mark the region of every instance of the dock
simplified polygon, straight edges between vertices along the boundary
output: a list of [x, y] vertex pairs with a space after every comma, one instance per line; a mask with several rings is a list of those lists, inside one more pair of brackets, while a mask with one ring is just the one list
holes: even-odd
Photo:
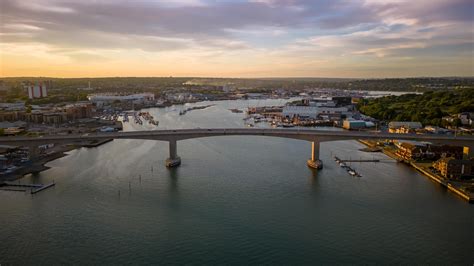
[[47, 184], [22, 184], [9, 182], [5, 182], [1, 184], [0, 185], [0, 190], [7, 191], [11, 191], [26, 192], [24, 191], [30, 190], [30, 194], [35, 194], [48, 188], [55, 186], [54, 182]]
[[44, 185], [41, 187], [34, 189], [31, 190], [31, 194], [35, 194], [41, 191], [51, 187], [56, 185], [55, 184], [54, 182], [49, 184]]
[[365, 160], [354, 160], [348, 159], [350, 160], [339, 159], [341, 163], [342, 162], [380, 162], [380, 160], [379, 159]]

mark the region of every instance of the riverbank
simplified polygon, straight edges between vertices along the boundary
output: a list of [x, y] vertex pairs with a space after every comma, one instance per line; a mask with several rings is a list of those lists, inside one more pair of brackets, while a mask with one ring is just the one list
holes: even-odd
[[85, 143], [78, 145], [68, 145], [58, 146], [49, 154], [44, 155], [38, 160], [31, 162], [25, 164], [21, 166], [14, 172], [6, 175], [0, 176], [0, 182], [13, 181], [21, 178], [28, 174], [32, 174], [41, 172], [51, 168], [44, 165], [50, 162], [68, 155], [67, 152], [76, 149], [83, 147], [88, 148], [94, 148], [102, 145], [109, 142], [113, 141], [113, 139], [106, 139], [101, 141]]
[[31, 162], [25, 164], [21, 166], [14, 172], [6, 175], [0, 176], [0, 182], [13, 181], [19, 179], [28, 174], [32, 174], [41, 172], [50, 168], [44, 165], [49, 162], [61, 158], [67, 155], [66, 152], [67, 152], [75, 149], [79, 147], [75, 145], [67, 145], [57, 148], [53, 153], [45, 155], [38, 160]]
[[[465, 184], [461, 182], [454, 182], [450, 180], [444, 178], [431, 171], [431, 170], [421, 163], [418, 163], [410, 161], [404, 161], [399, 158], [392, 149], [388, 148], [389, 147], [385, 147], [381, 149], [384, 154], [395, 160], [404, 162], [423, 174], [428, 177], [432, 180], [440, 184], [448, 189], [448, 190], [453, 192], [470, 203], [474, 203], [474, 193], [466, 190], [464, 187]], [[361, 143], [371, 148], [373, 148], [377, 146], [375, 142], [371, 141], [363, 140], [357, 140]]]

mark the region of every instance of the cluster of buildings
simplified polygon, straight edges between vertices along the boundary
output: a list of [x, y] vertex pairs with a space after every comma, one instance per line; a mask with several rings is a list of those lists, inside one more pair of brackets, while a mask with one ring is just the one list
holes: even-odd
[[474, 178], [474, 158], [469, 159], [457, 159], [453, 157], [444, 157], [440, 159], [433, 163], [433, 169], [439, 173], [442, 176], [449, 179], [469, 179]]
[[109, 105], [115, 102], [121, 103], [144, 104], [155, 103], [155, 95], [152, 93], [144, 93], [130, 94], [108, 93], [99, 93], [97, 94], [91, 94], [87, 96], [88, 100], [93, 103], [98, 107]]
[[416, 133], [416, 131], [422, 129], [423, 127], [421, 123], [419, 122], [415, 122], [403, 121], [401, 122], [393, 121], [388, 124], [388, 129], [389, 133], [393, 133], [406, 134]]
[[433, 145], [428, 143], [414, 142], [400, 142], [395, 144], [398, 148], [395, 154], [403, 161], [420, 162], [433, 162], [431, 167], [433, 171], [445, 178], [458, 180], [461, 179], [469, 179], [474, 178], [474, 158], [469, 158], [469, 152], [466, 147], [446, 145]]
[[73, 104], [69, 104], [61, 107], [37, 107], [30, 110], [23, 109], [12, 111], [11, 110], [5, 111], [6, 110], [0, 111], [0, 122], [8, 121], [9, 122], [22, 121], [39, 124], [43, 123], [48, 124], [60, 124], [79, 119], [92, 117], [94, 109], [93, 105], [88, 102], [78, 102]]
[[11, 173], [16, 170], [17, 166], [29, 160], [29, 152], [27, 147], [21, 147], [6, 145], [0, 145], [0, 174], [6, 174]]
[[317, 120], [323, 120], [338, 121], [344, 118], [349, 118], [353, 116], [355, 110], [351, 97], [320, 97], [322, 98], [305, 99], [297, 103], [284, 106], [282, 110], [282, 117], [289, 119], [297, 118], [300, 120], [308, 119]]
[[447, 116], [443, 117], [442, 120], [445, 121], [450, 124], [456, 124], [456, 121], [459, 121], [460, 126], [467, 126], [471, 127], [474, 126], [474, 113], [470, 112], [462, 112], [464, 113], [455, 114], [457, 115]]
[[473, 128], [466, 128], [462, 127], [451, 129], [447, 129], [442, 127], [434, 126], [429, 125], [424, 127], [420, 122], [402, 121], [393, 121], [388, 124], [388, 133], [407, 134], [455, 134], [456, 132], [469, 134], [474, 132]]
[[458, 159], [463, 159], [463, 147], [455, 146], [444, 145], [440, 146], [424, 143], [410, 142], [403, 142], [401, 143], [397, 143], [398, 150], [397, 150], [396, 154], [400, 158], [408, 161], [415, 160], [435, 160], [444, 157], [452, 157]]

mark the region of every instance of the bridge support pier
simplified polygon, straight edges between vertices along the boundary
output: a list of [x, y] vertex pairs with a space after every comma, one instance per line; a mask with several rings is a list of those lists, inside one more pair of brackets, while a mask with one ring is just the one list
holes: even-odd
[[181, 159], [178, 155], [177, 157], [177, 141], [175, 140], [170, 140], [169, 143], [169, 151], [170, 157], [168, 158], [167, 159], [165, 163], [167, 167], [176, 167], [180, 165], [181, 163]]
[[319, 141], [313, 141], [312, 144], [312, 150], [311, 159], [308, 160], [307, 163], [308, 166], [315, 169], [322, 169], [323, 165], [322, 161], [319, 159], [320, 143]]

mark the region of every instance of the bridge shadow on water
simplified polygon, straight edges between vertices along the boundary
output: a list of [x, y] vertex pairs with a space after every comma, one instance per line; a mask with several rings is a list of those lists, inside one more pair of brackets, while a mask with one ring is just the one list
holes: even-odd
[[171, 168], [167, 169], [167, 177], [169, 186], [168, 187], [168, 193], [169, 197], [167, 200], [168, 204], [168, 208], [169, 207], [173, 209], [179, 209], [180, 207], [180, 200], [179, 181], [179, 177], [180, 171], [179, 167], [173, 167], [175, 168]]
[[309, 175], [308, 174], [308, 179], [312, 187], [313, 188], [315, 189], [319, 187], [320, 185], [319, 180], [320, 174], [320, 170], [315, 169], [308, 167]]

